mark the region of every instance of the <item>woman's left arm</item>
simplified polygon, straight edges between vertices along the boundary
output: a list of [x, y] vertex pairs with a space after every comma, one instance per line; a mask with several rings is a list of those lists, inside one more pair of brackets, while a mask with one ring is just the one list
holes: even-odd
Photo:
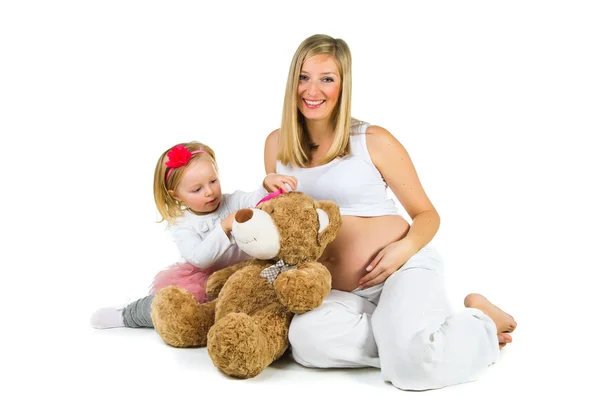
[[424, 190], [410, 156], [404, 147], [392, 134], [382, 127], [370, 126], [367, 130], [366, 138], [368, 150], [372, 160], [394, 194], [412, 219], [410, 229], [405, 237], [384, 247], [373, 260], [367, 268], [367, 273], [360, 281], [360, 286], [365, 288], [379, 284], [396, 271], [412, 256], [432, 240], [439, 228], [440, 222], [440, 217]]

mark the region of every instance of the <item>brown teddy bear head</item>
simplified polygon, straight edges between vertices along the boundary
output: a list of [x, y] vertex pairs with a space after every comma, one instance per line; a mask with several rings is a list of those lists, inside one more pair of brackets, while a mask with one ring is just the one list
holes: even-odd
[[317, 201], [302, 192], [292, 192], [281, 194], [259, 204], [257, 208], [240, 210], [236, 213], [234, 222], [232, 226], [232, 235], [241, 250], [255, 258], [265, 260], [282, 260], [291, 265], [295, 265], [305, 261], [316, 260], [321, 256], [325, 248], [337, 235], [341, 226], [339, 207], [333, 201]]

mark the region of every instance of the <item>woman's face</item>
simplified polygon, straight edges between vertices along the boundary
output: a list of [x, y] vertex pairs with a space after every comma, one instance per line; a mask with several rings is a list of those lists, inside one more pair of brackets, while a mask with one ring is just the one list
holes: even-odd
[[324, 54], [319, 54], [305, 60], [301, 69], [297, 93], [298, 95], [298, 108], [305, 118], [309, 120], [326, 120], [330, 118], [339, 98], [341, 89], [341, 80], [338, 68], [334, 60], [331, 56]]

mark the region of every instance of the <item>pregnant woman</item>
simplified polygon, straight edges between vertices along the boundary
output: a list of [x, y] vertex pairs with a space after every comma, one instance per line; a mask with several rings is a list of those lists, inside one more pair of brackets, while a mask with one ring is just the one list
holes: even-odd
[[[410, 157], [405, 148], [385, 129], [351, 117], [351, 53], [345, 41], [324, 35], [314, 35], [302, 42], [293, 57], [289, 71], [281, 126], [267, 137], [265, 144], [265, 172], [296, 176], [298, 183], [297, 189], [317, 199], [333, 200], [339, 205], [342, 216], [342, 228], [337, 238], [326, 250], [320, 261], [331, 271], [333, 290], [320, 308], [294, 317], [289, 334], [294, 359], [304, 366], [318, 368], [352, 368], [369, 366], [381, 368], [383, 378], [402, 390], [434, 389], [475, 380], [480, 373], [498, 360], [500, 348], [513, 340], [510, 334], [516, 327], [514, 319], [479, 294], [470, 294], [464, 299], [465, 308], [456, 312], [451, 310], [445, 293], [443, 261], [437, 251], [429, 244], [439, 228], [440, 217], [424, 191]], [[410, 224], [399, 213], [386, 191], [389, 186], [412, 220]]]

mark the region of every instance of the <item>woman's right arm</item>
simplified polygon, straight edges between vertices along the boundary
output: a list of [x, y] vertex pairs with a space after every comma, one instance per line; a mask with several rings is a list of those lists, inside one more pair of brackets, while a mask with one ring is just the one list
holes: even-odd
[[279, 128], [269, 134], [265, 142], [264, 151], [264, 157], [265, 173], [267, 174], [276, 172], [276, 164], [278, 148], [278, 142]]

